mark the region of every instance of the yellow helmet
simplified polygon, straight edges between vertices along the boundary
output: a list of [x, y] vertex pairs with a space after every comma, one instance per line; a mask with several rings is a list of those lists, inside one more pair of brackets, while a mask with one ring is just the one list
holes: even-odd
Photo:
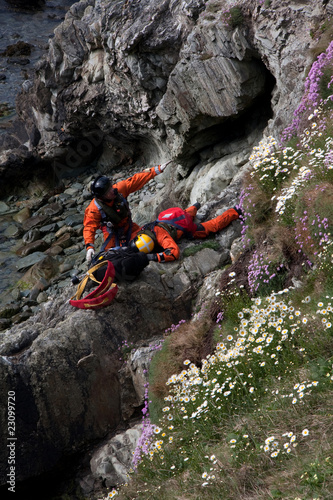
[[135, 238], [134, 243], [136, 247], [140, 252], [149, 253], [154, 249], [154, 242], [152, 238], [146, 234], [141, 233], [143, 234], [140, 234]]

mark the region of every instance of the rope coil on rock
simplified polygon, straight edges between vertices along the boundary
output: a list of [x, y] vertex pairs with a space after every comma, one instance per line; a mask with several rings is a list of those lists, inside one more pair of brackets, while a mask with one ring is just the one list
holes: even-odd
[[[114, 298], [118, 290], [118, 286], [113, 281], [115, 274], [115, 269], [111, 261], [104, 261], [97, 264], [88, 270], [85, 277], [83, 279], [79, 284], [75, 295], [69, 299], [69, 303], [73, 306], [82, 309], [98, 309], [109, 305]], [[90, 279], [99, 284], [99, 286], [84, 298], [81, 298], [89, 279]], [[107, 268], [104, 276], [101, 282], [95, 278], [94, 273], [99, 269], [107, 264]]]

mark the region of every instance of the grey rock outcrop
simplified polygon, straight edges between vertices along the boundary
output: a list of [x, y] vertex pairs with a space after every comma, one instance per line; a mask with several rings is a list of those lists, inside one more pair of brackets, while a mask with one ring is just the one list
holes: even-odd
[[[134, 451], [142, 430], [142, 424], [136, 424], [124, 432], [116, 435], [94, 452], [93, 456], [90, 462], [91, 472], [91, 479], [90, 483], [96, 484], [96, 480], [100, 480], [107, 488], [126, 483], [129, 479], [129, 473], [132, 468], [132, 461]], [[90, 484], [86, 477], [84, 484]]]
[[[158, 334], [162, 339], [164, 330], [172, 324], [190, 318], [192, 301], [196, 295], [205, 276], [224, 263], [223, 254], [206, 247], [195, 255], [164, 268], [152, 262], [138, 280], [130, 284], [120, 284], [118, 294], [110, 306], [99, 311], [76, 310], [67, 301], [73, 290], [65, 288], [61, 296], [43, 304], [40, 312], [21, 324], [14, 326], [2, 334], [0, 352], [0, 393], [4, 395], [14, 390], [16, 400], [17, 438], [16, 453], [20, 458], [16, 471], [18, 481], [41, 473], [55, 466], [62, 457], [83, 449], [87, 443], [103, 438], [117, 427], [120, 422], [127, 421], [143, 402], [145, 377], [144, 370], [148, 368], [148, 358], [153, 353], [147, 342]], [[146, 363], [130, 357], [127, 364], [128, 370], [120, 369], [123, 364], [122, 348], [125, 341], [129, 341], [135, 345], [146, 345]], [[5, 478], [7, 446], [1, 445], [1, 477]], [[6, 409], [4, 405], [0, 412], [1, 427], [6, 428]]]
[[256, 129], [260, 134], [269, 121], [269, 132], [280, 133], [289, 122], [301, 96], [307, 70], [312, 61], [315, 42], [311, 37], [311, 31], [326, 15], [325, 2], [304, 0], [296, 3], [272, 0], [269, 7], [251, 0], [242, 3], [242, 19], [237, 27], [230, 27], [224, 20], [223, 11], [234, 2], [216, 1], [167, 1], [157, 4], [149, 1], [109, 3], [98, 0], [82, 0], [72, 6], [50, 40], [48, 56], [38, 64], [33, 86], [19, 96], [17, 103], [20, 125], [16, 124], [12, 139], [18, 145], [13, 149], [4, 144], [0, 168], [5, 177], [19, 162], [18, 144], [25, 143], [22, 161], [26, 164], [29, 155], [57, 174], [73, 172], [99, 158], [98, 166], [103, 169], [140, 159], [142, 164], [160, 163], [167, 158], [177, 158], [182, 167], [180, 174], [187, 176], [194, 165], [199, 164], [204, 150], [218, 144], [227, 144], [241, 137], [246, 138]]

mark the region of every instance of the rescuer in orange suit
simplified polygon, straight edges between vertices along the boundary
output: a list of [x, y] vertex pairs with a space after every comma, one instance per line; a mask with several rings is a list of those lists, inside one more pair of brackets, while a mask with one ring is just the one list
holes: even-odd
[[[178, 259], [180, 255], [180, 251], [176, 241], [180, 239], [185, 233], [181, 230], [173, 228], [167, 228], [168, 224], [155, 224], [153, 227], [149, 224], [142, 228], [142, 229], [132, 241], [131, 246], [135, 245], [139, 251], [147, 253], [149, 261], [168, 262], [173, 261]], [[227, 210], [220, 215], [206, 222], [195, 224], [190, 237], [197, 238], [205, 238], [211, 233], [215, 233], [225, 228], [234, 220], [238, 219], [242, 212], [240, 208], [235, 207]], [[200, 203], [196, 203], [185, 210], [194, 219], [197, 211], [200, 207]], [[151, 253], [153, 248], [160, 247], [161, 252]]]
[[90, 188], [94, 198], [85, 210], [83, 225], [84, 225], [83, 234], [86, 250], [86, 261], [89, 265], [95, 253], [94, 245], [95, 236], [97, 229], [102, 229], [104, 238], [103, 251], [110, 248], [120, 246], [126, 246], [129, 242], [139, 232], [140, 228], [132, 219], [130, 210], [127, 198], [130, 194], [139, 190], [149, 181], [162, 172], [171, 161], [166, 162], [166, 163], [147, 169], [140, 173], [135, 174], [127, 179], [113, 184], [111, 179], [106, 176], [99, 176], [92, 183]]

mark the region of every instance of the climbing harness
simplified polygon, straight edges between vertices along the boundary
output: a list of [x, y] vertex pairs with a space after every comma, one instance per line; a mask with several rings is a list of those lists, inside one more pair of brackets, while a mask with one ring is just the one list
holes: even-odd
[[[103, 252], [114, 235], [115, 237], [116, 246], [125, 246], [129, 243], [132, 231], [132, 220], [131, 213], [127, 199], [122, 194], [118, 193], [113, 205], [111, 207], [100, 200], [94, 199], [94, 202], [101, 215], [101, 226], [106, 228], [108, 235], [101, 248]], [[125, 235], [124, 228], [117, 226], [127, 216], [129, 220], [129, 226]]]

